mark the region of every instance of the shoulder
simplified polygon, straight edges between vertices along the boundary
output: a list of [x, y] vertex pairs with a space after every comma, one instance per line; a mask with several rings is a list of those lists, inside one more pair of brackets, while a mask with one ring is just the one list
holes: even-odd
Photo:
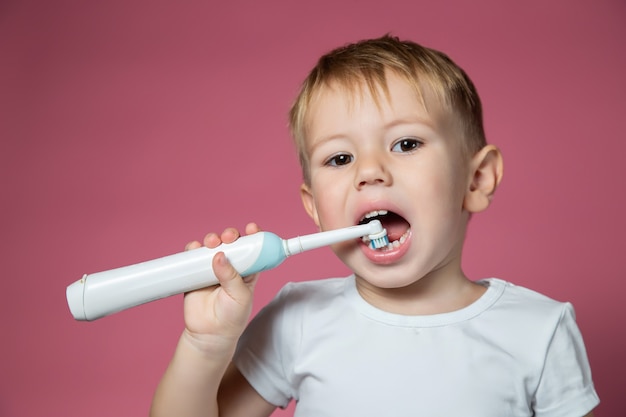
[[292, 360], [302, 342], [303, 338], [319, 329], [323, 323], [330, 323], [338, 317], [337, 311], [343, 303], [337, 302], [338, 298], [342, 298], [345, 284], [345, 278], [330, 278], [314, 281], [292, 282], [286, 284], [278, 293], [271, 302], [262, 308], [251, 320], [240, 340], [240, 348], [256, 351], [258, 356], [267, 354], [268, 351], [280, 351], [284, 361]]
[[317, 314], [324, 311], [329, 311], [326, 307], [330, 306], [337, 307], [337, 298], [342, 298], [345, 285], [345, 278], [327, 278], [313, 281], [290, 282], [284, 285], [270, 303], [263, 307], [253, 319], [253, 322], [262, 321], [271, 321], [284, 324], [298, 322], [312, 315], [311, 312]]
[[498, 289], [500, 295], [491, 307], [485, 312], [487, 317], [496, 322], [509, 333], [516, 338], [525, 338], [528, 343], [546, 345], [550, 343], [559, 329], [570, 329], [569, 333], [578, 334], [574, 309], [571, 303], [558, 301], [536, 291], [498, 279], [488, 279], [489, 285]]
[[554, 315], [559, 316], [566, 310], [571, 310], [571, 304], [566, 302], [561, 302], [536, 291], [501, 279], [492, 278], [482, 281], [488, 283], [490, 287], [493, 287], [499, 295], [494, 307], [501, 310], [507, 310], [515, 313], [541, 317], [548, 315]]

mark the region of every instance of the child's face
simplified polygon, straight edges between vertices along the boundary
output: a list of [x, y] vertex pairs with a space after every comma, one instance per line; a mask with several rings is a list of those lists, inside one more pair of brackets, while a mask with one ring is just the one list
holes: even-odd
[[[378, 105], [365, 87], [357, 94], [338, 87], [325, 89], [312, 101], [307, 120], [306, 148], [310, 162], [310, 185], [302, 185], [302, 196], [305, 207], [321, 230], [327, 230], [355, 225], [377, 212], [386, 211], [380, 218], [393, 245], [391, 249], [371, 250], [362, 242], [352, 241], [332, 246], [335, 253], [361, 278], [380, 289], [405, 287], [430, 274], [440, 271], [460, 273], [460, 257], [468, 216], [463, 207], [465, 193], [470, 181], [469, 158], [464, 156], [457, 130], [439, 116], [439, 106], [427, 112], [408, 83], [394, 74], [388, 74], [389, 100], [381, 90]], [[434, 103], [425, 91], [426, 102]]]

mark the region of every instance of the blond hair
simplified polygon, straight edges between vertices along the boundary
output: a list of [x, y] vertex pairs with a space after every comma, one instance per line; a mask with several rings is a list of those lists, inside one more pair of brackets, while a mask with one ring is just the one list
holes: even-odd
[[379, 87], [387, 94], [386, 73], [392, 71], [405, 79], [414, 89], [426, 109], [423, 92], [426, 87], [434, 94], [443, 110], [448, 112], [461, 128], [462, 136], [461, 144], [466, 152], [473, 154], [486, 144], [482, 118], [482, 108], [479, 96], [472, 82], [463, 70], [446, 55], [436, 50], [424, 47], [411, 41], [402, 41], [395, 37], [387, 35], [379, 38], [360, 41], [337, 48], [321, 57], [302, 85], [299, 93], [289, 113], [289, 123], [292, 136], [295, 142], [303, 172], [304, 182], [309, 183], [308, 167], [309, 163], [305, 145], [306, 119], [312, 98], [324, 88], [334, 83], [353, 91], [366, 86], [376, 100]]

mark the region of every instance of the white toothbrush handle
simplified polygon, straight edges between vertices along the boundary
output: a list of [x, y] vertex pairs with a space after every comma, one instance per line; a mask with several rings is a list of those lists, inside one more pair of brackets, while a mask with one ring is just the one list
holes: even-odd
[[218, 281], [212, 269], [212, 258], [218, 252], [223, 251], [237, 271], [244, 275], [248, 275], [277, 266], [285, 257], [281, 238], [266, 231], [242, 237], [230, 244], [223, 244], [213, 249], [204, 247], [129, 266], [86, 275], [80, 280], [67, 287], [66, 295], [70, 310], [75, 319], [91, 321], [122, 310], [162, 298], [218, 284]]
[[67, 287], [66, 296], [70, 311], [76, 320], [91, 321], [122, 310], [162, 298], [219, 284], [212, 269], [212, 258], [218, 252], [223, 251], [233, 266], [243, 277], [276, 267], [285, 260], [287, 256], [334, 243], [383, 231], [382, 225], [377, 219], [367, 224], [313, 234], [285, 240], [270, 232], [261, 232], [241, 237], [232, 243], [224, 244], [212, 249], [204, 247], [129, 266], [87, 275]]

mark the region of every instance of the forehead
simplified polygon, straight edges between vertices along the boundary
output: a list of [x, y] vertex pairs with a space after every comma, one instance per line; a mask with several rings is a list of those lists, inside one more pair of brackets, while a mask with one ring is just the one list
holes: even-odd
[[434, 122], [441, 112], [439, 101], [429, 88], [410, 81], [401, 76], [394, 73], [387, 73], [384, 83], [364, 80], [350, 81], [333, 80], [320, 86], [311, 97], [305, 119], [305, 139], [317, 136], [323, 131], [327, 131], [337, 127], [343, 121], [347, 123], [348, 119], [359, 118], [363, 119], [380, 118], [391, 123], [395, 119], [401, 120], [405, 119], [418, 120], [424, 122]]

